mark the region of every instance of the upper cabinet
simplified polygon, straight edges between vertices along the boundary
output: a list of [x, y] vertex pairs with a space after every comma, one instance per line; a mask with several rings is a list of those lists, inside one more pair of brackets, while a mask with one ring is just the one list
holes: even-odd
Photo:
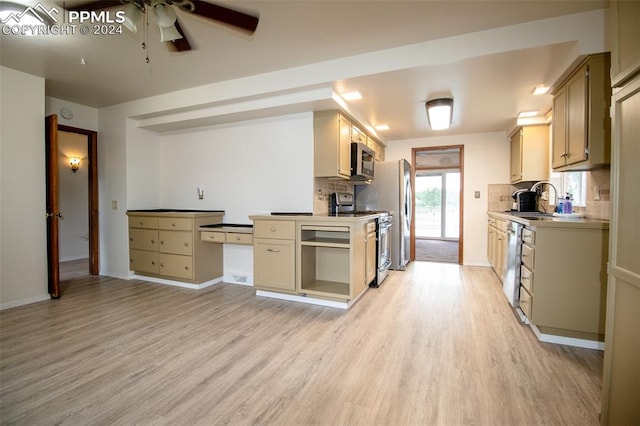
[[640, 40], [640, 2], [636, 1], [613, 1], [610, 6], [614, 21], [617, 25], [612, 25], [612, 33], [611, 86], [618, 87], [624, 84], [637, 73], [640, 72], [640, 49], [638, 46], [638, 40]]
[[588, 56], [564, 79], [554, 86], [552, 152], [552, 167], [554, 171], [585, 170], [610, 164], [610, 143], [611, 123], [609, 113], [611, 92], [609, 84], [610, 53], [603, 53]]
[[510, 177], [511, 183], [517, 183], [523, 181], [535, 181], [548, 180], [549, 176], [549, 125], [534, 125], [521, 127], [517, 127], [511, 134], [511, 169]]
[[375, 150], [377, 160], [384, 159], [384, 145], [369, 136], [338, 110], [329, 110], [314, 112], [314, 177], [322, 177], [351, 179], [351, 142], [361, 142]]

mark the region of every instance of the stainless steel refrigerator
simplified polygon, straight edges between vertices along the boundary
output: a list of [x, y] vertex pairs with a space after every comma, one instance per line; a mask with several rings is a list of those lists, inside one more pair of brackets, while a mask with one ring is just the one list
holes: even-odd
[[393, 215], [393, 219], [390, 236], [391, 262], [391, 270], [405, 270], [406, 266], [410, 259], [410, 234], [412, 214], [411, 165], [407, 160], [403, 159], [398, 161], [379, 162], [375, 163], [374, 178], [372, 183], [367, 185], [355, 185], [356, 210], [383, 210], [388, 211]]

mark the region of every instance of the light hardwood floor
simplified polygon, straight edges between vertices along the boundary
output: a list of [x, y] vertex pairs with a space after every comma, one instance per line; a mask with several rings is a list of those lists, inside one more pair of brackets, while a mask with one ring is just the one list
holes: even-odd
[[0, 312], [0, 422], [4, 424], [159, 424], [390, 425], [442, 424], [511, 425], [527, 424], [597, 425], [600, 404], [602, 352], [539, 343], [529, 329], [519, 324], [509, 308], [493, 272], [487, 268], [431, 263], [412, 263], [406, 272], [393, 272], [381, 288], [371, 289], [348, 311], [256, 297], [252, 288], [224, 283], [198, 291], [141, 282], [95, 277], [72, 280], [60, 300], [43, 302]]

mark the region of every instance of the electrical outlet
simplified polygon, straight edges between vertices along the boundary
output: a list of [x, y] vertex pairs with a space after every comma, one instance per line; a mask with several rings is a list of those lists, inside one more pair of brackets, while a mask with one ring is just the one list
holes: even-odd
[[118, 201], [116, 200], [112, 200], [111, 206], [112, 210], [118, 210]]
[[599, 201], [600, 199], [600, 189], [598, 185], [595, 185], [593, 188], [593, 197], [594, 201]]

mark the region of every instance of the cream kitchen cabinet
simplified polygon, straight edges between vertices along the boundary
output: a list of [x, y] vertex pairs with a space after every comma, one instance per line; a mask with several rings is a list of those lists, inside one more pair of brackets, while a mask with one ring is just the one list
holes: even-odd
[[553, 102], [552, 166], [555, 171], [585, 170], [610, 164], [610, 141], [611, 127], [609, 113], [611, 91], [609, 85], [609, 73], [610, 57], [609, 52], [586, 57], [577, 67], [555, 85], [552, 93], [554, 97]]
[[314, 111], [314, 177], [321, 177], [351, 179], [351, 142], [364, 143], [376, 153], [376, 160], [384, 162], [385, 154], [385, 146], [380, 142], [365, 132], [360, 125], [356, 123], [337, 110]]
[[351, 158], [352, 122], [337, 111], [320, 111], [314, 113], [314, 177], [336, 177], [345, 179], [349, 179], [351, 175]]
[[535, 227], [527, 226], [523, 231], [522, 257], [520, 289], [521, 308], [529, 320], [541, 333], [596, 341], [603, 340], [605, 321], [606, 291], [606, 274], [608, 230], [602, 229], [579, 229], [575, 227]]
[[640, 50], [638, 47], [638, 40], [640, 40], [640, 2], [636, 1], [612, 1], [610, 4], [610, 12], [613, 22], [611, 34], [611, 82], [613, 87], [618, 87], [628, 82], [632, 78], [640, 72]]
[[222, 277], [222, 253], [220, 249], [201, 242], [198, 233], [198, 227], [207, 224], [220, 223], [224, 212], [193, 212], [148, 210], [146, 211], [128, 211], [130, 269], [140, 275], [197, 284], [216, 279]]
[[291, 220], [284, 221], [263, 219], [254, 220], [254, 238], [253, 243], [254, 265], [254, 286], [258, 289], [288, 293], [296, 293], [296, 249], [295, 244], [296, 228], [295, 221]]
[[549, 125], [532, 125], [530, 126], [518, 127], [511, 133], [511, 150], [510, 175], [511, 183], [516, 183], [524, 181], [535, 181], [548, 180], [549, 176]]
[[506, 263], [507, 245], [507, 231], [508, 221], [489, 216], [488, 221], [488, 244], [487, 249], [489, 262], [501, 281], [504, 281], [507, 267]]

